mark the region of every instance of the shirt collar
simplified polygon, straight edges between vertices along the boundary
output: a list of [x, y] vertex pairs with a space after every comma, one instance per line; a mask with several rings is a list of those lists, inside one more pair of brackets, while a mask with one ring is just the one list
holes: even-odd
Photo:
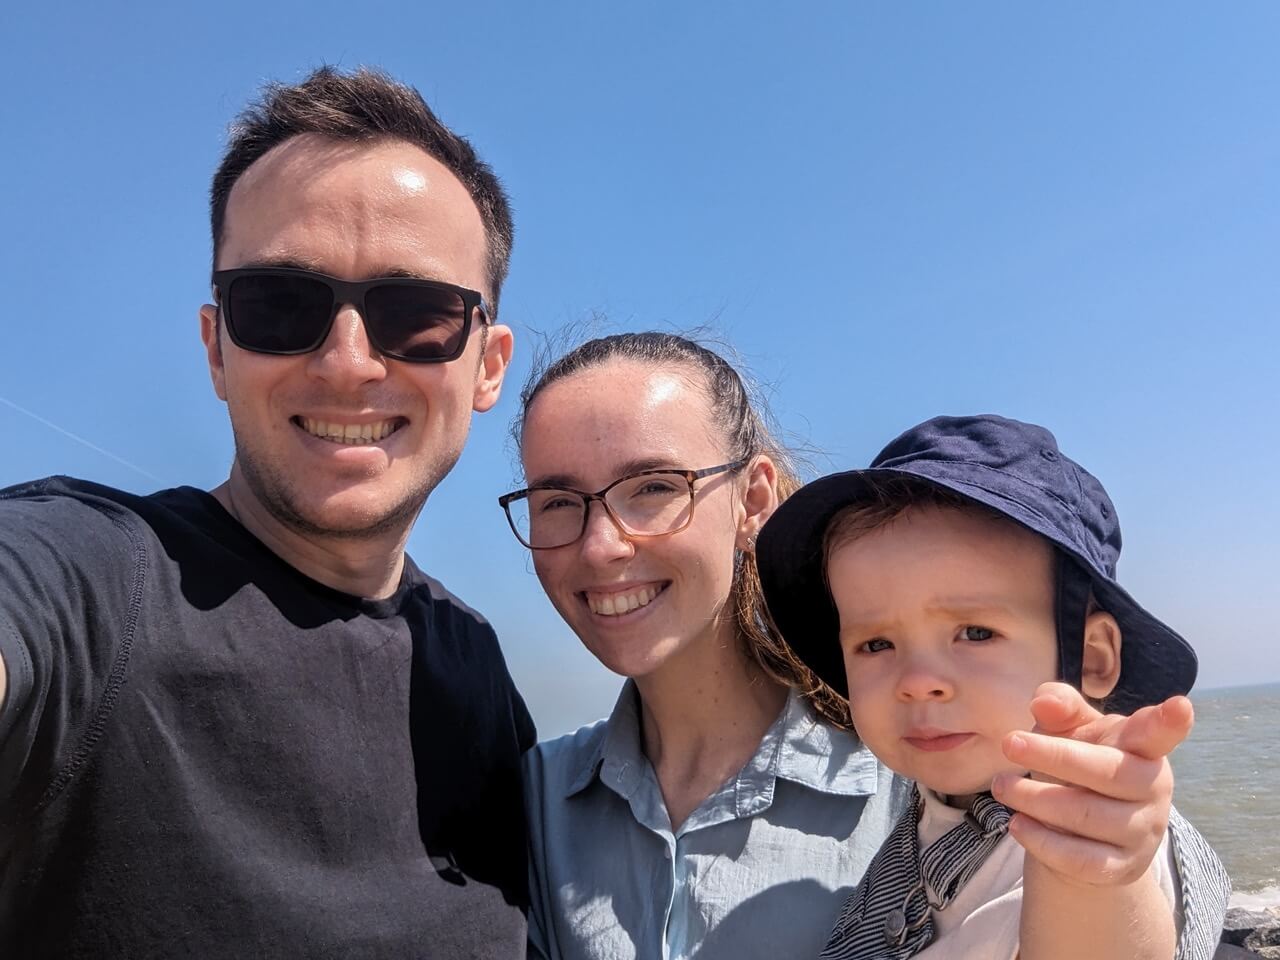
[[[877, 764], [874, 757], [852, 732], [841, 730], [822, 722], [807, 701], [796, 690], [791, 690], [781, 713], [762, 738], [759, 748], [731, 784], [737, 816], [751, 816], [769, 807], [778, 777], [827, 794], [858, 796], [874, 794], [877, 784]], [[597, 779], [629, 800], [640, 784], [649, 764], [640, 747], [639, 697], [633, 681], [627, 680], [605, 725], [604, 733], [585, 757], [565, 796], [574, 796]]]
[[[634, 782], [639, 776], [640, 764], [647, 761], [640, 748], [640, 733], [638, 695], [633, 681], [629, 679], [624, 684], [613, 709], [605, 723], [603, 735], [595, 738], [594, 748], [585, 754], [580, 768], [569, 784], [565, 797], [570, 797], [584, 790], [599, 775], [605, 778], [600, 772], [607, 759], [611, 773], [622, 772], [634, 789]], [[628, 791], [619, 791], [626, 795]]]

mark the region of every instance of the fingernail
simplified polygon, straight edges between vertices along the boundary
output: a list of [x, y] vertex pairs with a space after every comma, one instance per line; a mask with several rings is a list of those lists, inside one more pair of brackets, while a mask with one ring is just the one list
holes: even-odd
[[1011, 734], [1008, 739], [1008, 743], [1009, 749], [1016, 751], [1022, 751], [1026, 746], [1025, 738], [1018, 734]]

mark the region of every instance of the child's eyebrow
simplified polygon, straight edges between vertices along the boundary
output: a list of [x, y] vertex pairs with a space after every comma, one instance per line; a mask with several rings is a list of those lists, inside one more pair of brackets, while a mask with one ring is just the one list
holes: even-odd
[[1007, 597], [966, 596], [937, 598], [923, 607], [924, 611], [931, 615], [957, 618], [974, 617], [980, 615], [991, 615], [1011, 617], [1026, 614], [1018, 606], [1010, 604]]
[[[940, 619], [972, 621], [987, 619], [1007, 619], [1030, 616], [1032, 611], [1009, 602], [1006, 596], [937, 597], [922, 605], [920, 609], [929, 616]], [[900, 626], [899, 618], [890, 613], [870, 608], [841, 614], [840, 633], [872, 634], [892, 631]]]

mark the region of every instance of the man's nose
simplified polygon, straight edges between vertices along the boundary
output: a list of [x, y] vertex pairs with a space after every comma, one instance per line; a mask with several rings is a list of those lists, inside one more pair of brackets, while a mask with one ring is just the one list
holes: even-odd
[[309, 367], [312, 375], [337, 387], [352, 387], [363, 383], [384, 379], [387, 374], [387, 362], [369, 340], [363, 317], [353, 304], [341, 304], [325, 340], [311, 356]]

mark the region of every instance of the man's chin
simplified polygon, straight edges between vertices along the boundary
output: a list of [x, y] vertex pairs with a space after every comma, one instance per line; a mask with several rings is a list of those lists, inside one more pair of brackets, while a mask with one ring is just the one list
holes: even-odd
[[403, 535], [413, 523], [426, 500], [427, 492], [394, 490], [381, 483], [361, 483], [330, 491], [305, 490], [281, 477], [267, 475], [242, 462], [240, 471], [252, 496], [272, 520], [296, 533], [311, 539], [364, 540]]
[[274, 519], [301, 534], [329, 539], [363, 540], [402, 535], [411, 527], [425, 499], [406, 499], [389, 505], [383, 497], [375, 503], [366, 503], [366, 498], [337, 496], [314, 504], [281, 498], [264, 502]]

